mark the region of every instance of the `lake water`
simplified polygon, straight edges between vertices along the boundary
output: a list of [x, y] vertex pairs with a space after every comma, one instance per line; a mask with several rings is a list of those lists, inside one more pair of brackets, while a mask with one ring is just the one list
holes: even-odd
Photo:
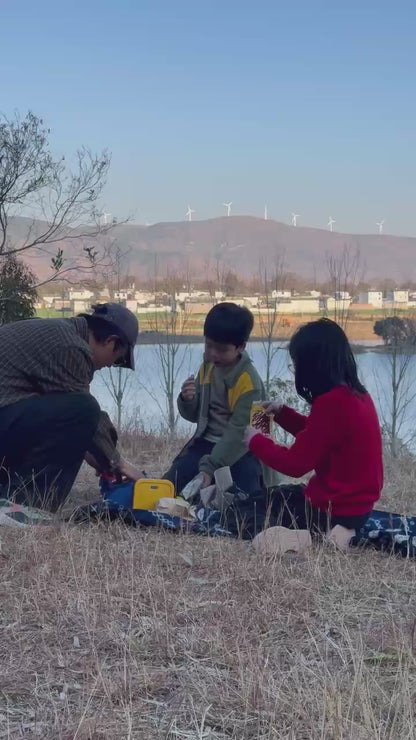
[[[166, 416], [166, 405], [162, 389], [162, 372], [157, 346], [141, 345], [135, 349], [136, 367], [135, 372], [123, 371], [129, 379], [123, 403], [123, 416], [125, 423], [133, 416], [140, 419], [146, 429], [156, 430], [165, 424]], [[390, 418], [391, 411], [391, 365], [389, 356], [370, 350], [356, 355], [360, 378], [371, 394], [377, 406], [382, 423]], [[400, 436], [406, 441], [413, 437], [416, 418], [416, 361], [413, 357], [407, 369], [403, 391], [407, 395], [403, 407], [401, 421], [402, 426]], [[200, 344], [180, 345], [177, 357], [177, 370], [176, 389], [178, 393], [183, 380], [192, 373], [196, 374], [202, 360], [204, 345]], [[115, 419], [115, 404], [107, 387], [108, 379], [108, 370], [96, 373], [92, 386], [92, 391], [104, 409]], [[274, 375], [284, 379], [293, 379], [288, 363], [286, 344], [275, 344], [278, 351], [273, 367]], [[260, 343], [251, 343], [248, 350], [260, 374], [264, 377], [266, 364], [264, 350]], [[181, 419], [178, 424], [179, 428], [185, 430], [191, 426]]]

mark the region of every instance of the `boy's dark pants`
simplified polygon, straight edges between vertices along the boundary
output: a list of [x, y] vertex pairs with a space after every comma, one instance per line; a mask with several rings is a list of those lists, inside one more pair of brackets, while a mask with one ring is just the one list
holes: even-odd
[[[197, 475], [199, 471], [199, 463], [202, 457], [212, 452], [214, 445], [215, 444], [203, 439], [192, 439], [184, 448], [178, 456], [174, 460], [170, 469], [164, 476], [164, 478], [171, 481], [175, 486], [178, 496], [185, 485]], [[235, 484], [243, 491], [250, 494], [260, 490], [262, 486], [262, 472], [260, 462], [249, 451], [230, 468], [232, 477]]]
[[12, 498], [19, 503], [45, 508], [55, 511], [68, 495], [83, 461], [85, 454], [89, 450], [100, 419], [100, 409], [96, 400], [88, 394], [67, 393], [62, 395], [57, 393], [25, 399], [0, 409], [0, 496]]

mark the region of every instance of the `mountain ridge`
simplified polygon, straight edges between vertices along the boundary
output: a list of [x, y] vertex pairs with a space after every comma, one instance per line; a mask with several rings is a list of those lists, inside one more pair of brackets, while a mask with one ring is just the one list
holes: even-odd
[[[130, 273], [150, 277], [153, 273], [156, 256], [161, 268], [181, 269], [187, 261], [196, 269], [207, 269], [219, 260], [245, 277], [257, 274], [260, 260], [272, 261], [277, 253], [284, 254], [286, 269], [305, 278], [311, 277], [315, 272], [319, 277], [325, 270], [327, 255], [338, 255], [345, 246], [359, 250], [366, 279], [392, 278], [399, 281], [416, 279], [416, 237], [397, 236], [386, 234], [350, 234], [303, 226], [293, 226], [276, 221], [252, 216], [223, 216], [213, 219], [173, 222], [160, 222], [149, 226], [129, 222], [115, 226], [108, 235], [96, 237], [98, 244], [110, 236], [124, 250], [129, 250]], [[10, 220], [9, 233], [9, 243], [21, 243], [25, 229], [33, 220], [17, 217]], [[40, 276], [48, 269], [49, 258], [36, 257], [23, 253]], [[62, 242], [63, 249], [69, 252], [73, 239]], [[34, 222], [35, 232], [40, 226], [40, 222]]]

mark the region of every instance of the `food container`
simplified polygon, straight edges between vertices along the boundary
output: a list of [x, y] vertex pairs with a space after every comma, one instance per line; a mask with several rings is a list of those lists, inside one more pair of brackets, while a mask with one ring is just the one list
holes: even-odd
[[253, 402], [251, 409], [250, 418], [250, 425], [265, 435], [271, 436], [272, 426], [272, 416], [266, 413], [263, 406], [260, 402]]
[[151, 479], [140, 479], [134, 484], [133, 501], [132, 509], [145, 510], [151, 511], [155, 509], [160, 499], [165, 498], [173, 499], [175, 495], [175, 489], [173, 484], [169, 480]]

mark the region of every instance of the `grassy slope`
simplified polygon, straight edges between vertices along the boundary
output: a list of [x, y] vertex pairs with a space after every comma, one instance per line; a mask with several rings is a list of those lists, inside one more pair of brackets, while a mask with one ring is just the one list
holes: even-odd
[[[1, 649], [0, 737], [75, 740], [178, 738], [306, 740], [392, 739], [416, 737], [414, 710], [416, 671], [413, 640], [416, 608], [416, 563], [373, 553], [350, 552], [347, 556], [318, 547], [305, 557], [288, 556], [267, 563], [258, 558], [247, 543], [135, 531], [119, 525], [82, 527], [59, 525], [41, 531], [1, 531]], [[388, 462], [386, 507], [413, 509], [414, 474], [408, 460], [399, 467]], [[175, 449], [149, 436], [136, 438], [126, 451], [141, 450], [139, 462], [156, 475], [163, 470]], [[96, 482], [84, 473], [78, 481], [78, 495], [95, 495]]]

